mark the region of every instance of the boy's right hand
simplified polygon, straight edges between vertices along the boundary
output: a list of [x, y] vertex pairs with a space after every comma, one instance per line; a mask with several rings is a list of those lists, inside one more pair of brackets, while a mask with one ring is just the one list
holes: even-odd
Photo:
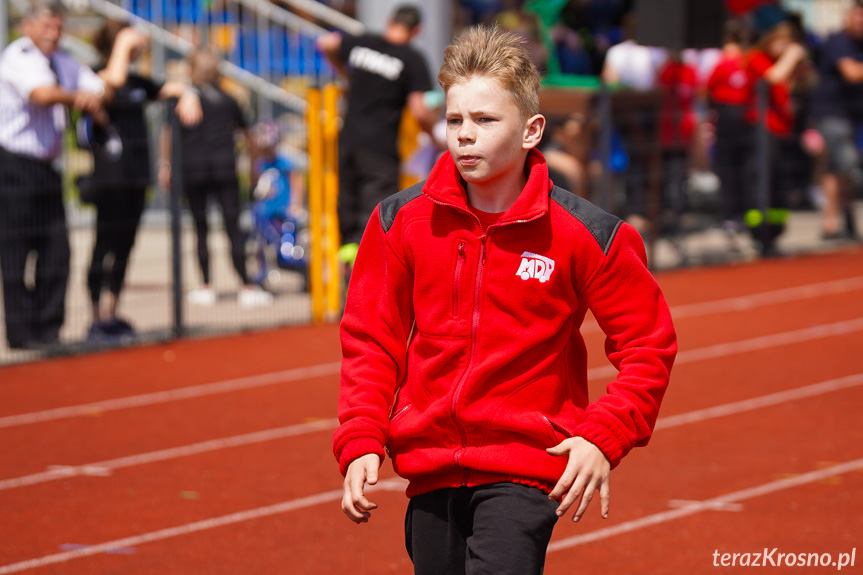
[[375, 454], [367, 454], [352, 461], [349, 465], [345, 476], [342, 503], [342, 509], [351, 520], [358, 524], [368, 522], [371, 511], [377, 508], [377, 504], [370, 501], [364, 495], [365, 484], [373, 485], [377, 483], [379, 469], [381, 462], [379, 456]]

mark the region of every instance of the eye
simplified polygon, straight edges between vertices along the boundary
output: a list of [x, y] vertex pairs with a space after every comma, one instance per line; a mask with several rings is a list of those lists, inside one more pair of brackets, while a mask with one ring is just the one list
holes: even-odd
[[450, 126], [457, 126], [461, 125], [462, 121], [459, 119], [455, 118], [451, 118], [447, 120], [447, 125]]

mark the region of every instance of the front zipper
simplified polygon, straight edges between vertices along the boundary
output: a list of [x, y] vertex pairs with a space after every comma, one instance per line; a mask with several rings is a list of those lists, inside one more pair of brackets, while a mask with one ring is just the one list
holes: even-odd
[[[459, 432], [461, 442], [460, 449], [454, 454], [454, 463], [458, 466], [461, 455], [467, 446], [467, 433], [457, 414], [457, 406], [459, 397], [473, 364], [476, 347], [477, 331], [479, 326], [480, 310], [480, 299], [483, 271], [485, 267], [487, 235], [483, 234], [480, 238], [481, 243], [475, 283], [474, 303], [472, 317], [469, 359], [468, 364], [453, 394], [451, 405], [451, 414]], [[468, 472], [465, 468], [463, 483], [467, 484]]]
[[462, 269], [466, 258], [466, 243], [462, 240], [458, 245], [456, 262], [452, 290], [453, 300], [452, 315], [457, 318], [459, 314], [459, 291], [461, 280]]

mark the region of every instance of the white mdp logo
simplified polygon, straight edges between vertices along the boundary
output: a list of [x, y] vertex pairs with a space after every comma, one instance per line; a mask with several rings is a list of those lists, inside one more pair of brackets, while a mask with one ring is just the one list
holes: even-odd
[[555, 266], [555, 262], [549, 258], [526, 251], [522, 255], [522, 260], [516, 275], [521, 277], [521, 279], [526, 281], [531, 278], [539, 279], [540, 283], [544, 283], [548, 281]]

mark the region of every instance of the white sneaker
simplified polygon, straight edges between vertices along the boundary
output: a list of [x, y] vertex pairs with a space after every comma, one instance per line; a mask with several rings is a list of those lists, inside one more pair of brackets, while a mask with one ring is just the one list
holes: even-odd
[[216, 301], [216, 293], [210, 288], [198, 288], [187, 293], [187, 300], [190, 304], [208, 307], [212, 307]]
[[269, 292], [264, 290], [258, 286], [254, 287], [241, 289], [241, 290], [238, 294], [238, 305], [243, 308], [265, 307], [273, 304], [273, 295]]

